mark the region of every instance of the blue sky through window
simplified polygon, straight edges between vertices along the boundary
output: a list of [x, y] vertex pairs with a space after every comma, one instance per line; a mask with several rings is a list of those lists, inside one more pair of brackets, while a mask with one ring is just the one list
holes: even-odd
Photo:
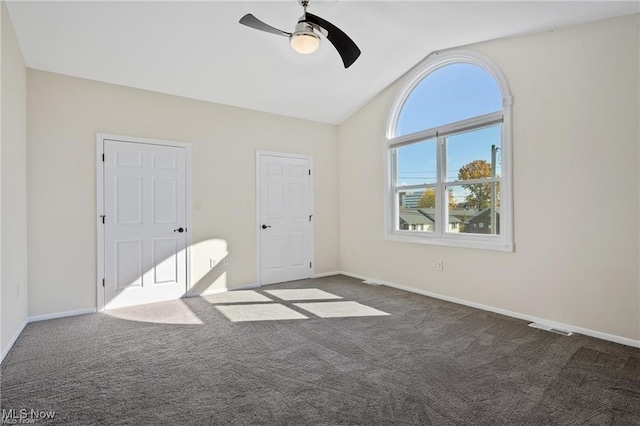
[[[432, 72], [417, 84], [403, 105], [398, 120], [396, 136], [399, 136], [502, 110], [502, 98], [500, 90], [493, 76], [479, 66], [465, 63], [455, 63], [440, 68]], [[456, 181], [460, 167], [474, 160], [491, 161], [491, 144], [500, 147], [501, 135], [501, 125], [497, 125], [486, 128], [449, 136], [447, 143], [447, 181]], [[398, 185], [432, 184], [436, 182], [436, 146], [435, 139], [398, 148]], [[457, 201], [462, 202], [464, 197], [460, 191], [454, 191]], [[497, 175], [501, 174], [499, 161], [497, 161]]]
[[502, 99], [500, 90], [493, 76], [483, 69], [473, 64], [461, 63], [455, 63], [440, 68], [432, 72], [419, 82], [408, 97], [401, 110], [399, 117], [396, 136], [404, 135], [485, 114], [502, 110]]

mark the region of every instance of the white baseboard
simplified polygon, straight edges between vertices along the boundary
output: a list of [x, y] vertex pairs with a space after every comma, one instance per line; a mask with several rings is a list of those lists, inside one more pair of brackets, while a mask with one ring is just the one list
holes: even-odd
[[28, 323], [34, 322], [73, 316], [88, 314], [97, 312], [97, 308], [88, 308], [84, 309], [63, 312], [47, 314], [28, 317]]
[[257, 288], [261, 287], [256, 283], [253, 283], [245, 285], [231, 288], [221, 288], [206, 290], [200, 293], [191, 293], [186, 297], [197, 297], [218, 294], [223, 293], [231, 291], [244, 290], [248, 290]]
[[323, 273], [315, 274], [311, 277], [314, 279], [317, 278], [321, 278], [325, 277], [338, 275], [342, 273], [339, 271], [334, 271], [332, 272], [327, 272]]
[[357, 274], [352, 273], [344, 271], [340, 271], [339, 274], [364, 281], [368, 281], [366, 280], [378, 282], [382, 284], [382, 282], [378, 280], [374, 280], [374, 279]]
[[29, 318], [26, 318], [10, 341], [7, 347], [0, 355], [0, 364], [3, 362], [6, 356], [9, 352], [29, 322]]
[[640, 348], [640, 340], [636, 340], [585, 328], [557, 322], [517, 312], [507, 310], [452, 297], [442, 295], [435, 293], [397, 284], [344, 271], [341, 271], [340, 274], [365, 281], [370, 281], [394, 288], [430, 297], [495, 313], [532, 322], [536, 322], [545, 325], [558, 329], [566, 330], [571, 332], [633, 347]]

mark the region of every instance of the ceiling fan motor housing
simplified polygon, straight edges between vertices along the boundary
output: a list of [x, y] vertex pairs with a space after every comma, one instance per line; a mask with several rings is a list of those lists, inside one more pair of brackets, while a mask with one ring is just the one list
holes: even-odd
[[313, 31], [313, 27], [305, 21], [301, 21], [305, 17], [302, 17], [295, 27], [295, 31], [289, 37], [291, 46], [298, 52], [304, 54], [309, 54], [314, 52], [320, 47], [320, 37]]

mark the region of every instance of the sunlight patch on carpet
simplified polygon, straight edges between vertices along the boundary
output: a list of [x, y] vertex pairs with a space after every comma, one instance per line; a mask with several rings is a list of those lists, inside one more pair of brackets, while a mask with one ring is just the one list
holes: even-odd
[[391, 314], [351, 301], [345, 301], [343, 302], [331, 302], [309, 303], [294, 303], [294, 306], [309, 312], [319, 317], [324, 318], [355, 317], [380, 316], [386, 316]]
[[282, 300], [289, 301], [318, 300], [342, 299], [342, 297], [333, 294], [319, 289], [310, 288], [312, 289], [289, 289], [267, 290], [265, 292]]
[[289, 320], [308, 319], [308, 317], [299, 313], [294, 310], [279, 304], [249, 304], [245, 305], [230, 305], [214, 306], [220, 312], [228, 319], [233, 322], [260, 321]]
[[169, 301], [114, 309], [105, 310], [104, 313], [110, 316], [126, 320], [162, 324], [186, 324], [199, 325], [203, 323], [197, 315], [181, 300], [173, 300]]
[[202, 296], [202, 298], [213, 304], [222, 303], [245, 303], [268, 302], [274, 302], [271, 299], [253, 290], [240, 290], [236, 291], [231, 291], [223, 293]]

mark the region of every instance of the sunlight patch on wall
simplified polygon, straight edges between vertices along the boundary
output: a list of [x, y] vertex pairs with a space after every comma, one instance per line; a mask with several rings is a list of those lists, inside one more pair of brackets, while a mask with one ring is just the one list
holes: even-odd
[[230, 254], [228, 250], [228, 245], [226, 240], [217, 238], [209, 238], [191, 245], [191, 265], [190, 263], [192, 287], [189, 290], [191, 295], [203, 295], [209, 292], [222, 290], [226, 290], [228, 286], [228, 258]]

